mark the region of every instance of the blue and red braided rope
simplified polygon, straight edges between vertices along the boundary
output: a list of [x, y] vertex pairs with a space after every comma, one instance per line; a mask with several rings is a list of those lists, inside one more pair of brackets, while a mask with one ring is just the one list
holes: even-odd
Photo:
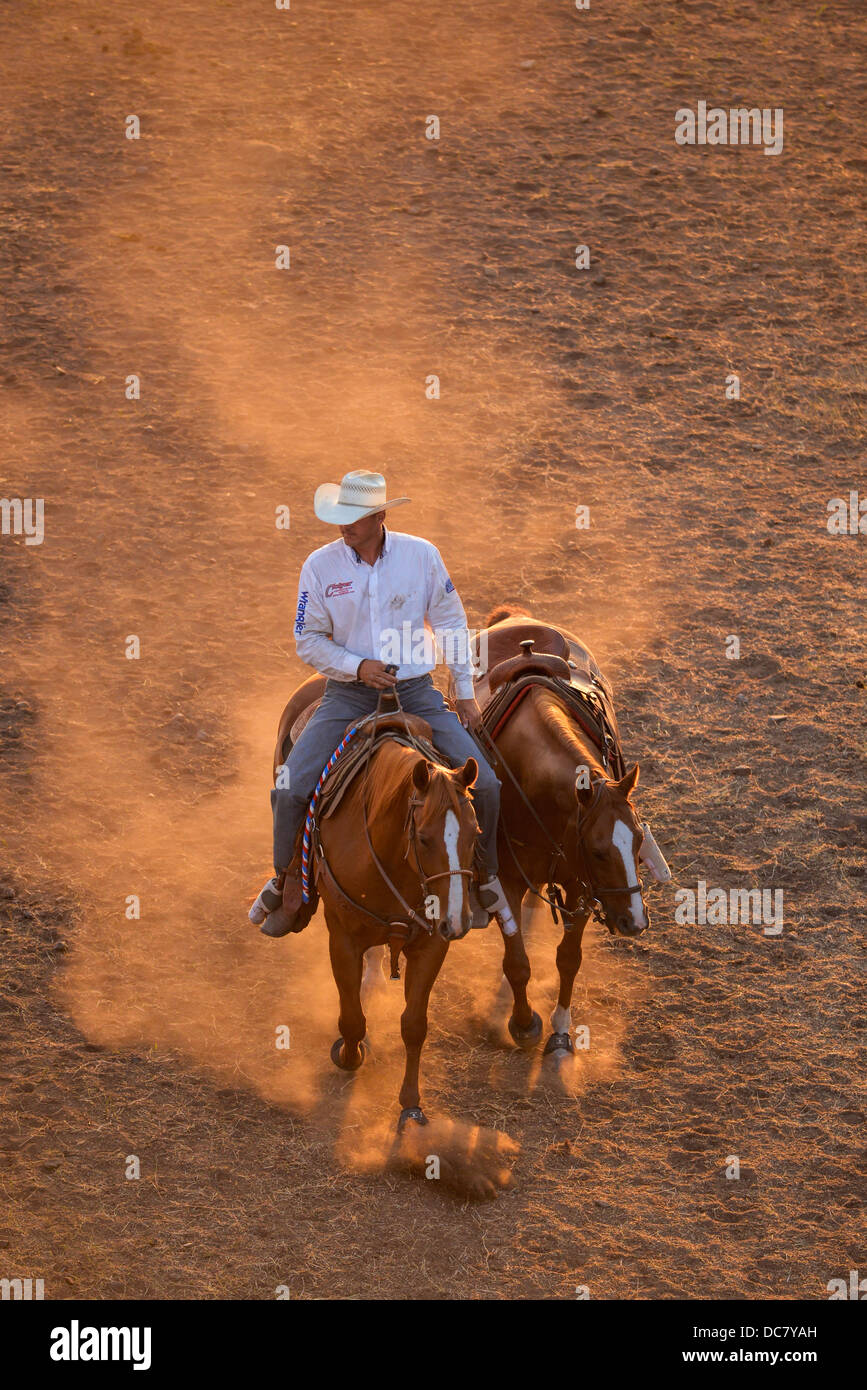
[[309, 805], [302, 840], [302, 898], [305, 904], [309, 902], [309, 854], [312, 829], [314, 824], [316, 804], [322, 787], [327, 777], [340, 755], [357, 731], [357, 726], [353, 726], [343, 738], [329, 759], [320, 776]]

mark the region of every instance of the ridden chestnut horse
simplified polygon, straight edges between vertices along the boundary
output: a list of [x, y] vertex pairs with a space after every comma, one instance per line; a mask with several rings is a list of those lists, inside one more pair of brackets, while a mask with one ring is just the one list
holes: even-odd
[[[631, 799], [640, 774], [637, 764], [616, 781], [603, 764], [602, 751], [573, 717], [567, 702], [554, 689], [535, 684], [498, 732], [493, 744], [483, 736], [482, 744], [502, 783], [498, 847], [501, 881], [516, 921], [521, 924], [521, 903], [531, 891], [548, 900], [552, 884], [561, 888], [559, 909], [565, 928], [555, 956], [561, 984], [545, 1054], [564, 1056], [575, 1051], [570, 1035], [572, 991], [582, 956], [582, 936], [591, 911], [597, 911], [613, 934], [636, 938], [650, 925], [639, 880], [639, 855], [644, 831]], [[527, 652], [546, 653], [610, 696], [610, 689], [590, 651], [568, 631], [536, 621], [520, 607], [495, 608], [479, 638], [485, 669], [476, 686], [476, 697], [484, 711], [492, 696], [491, 683], [531, 659]], [[527, 989], [531, 970], [520, 926], [516, 934], [506, 937], [503, 970], [515, 998], [508, 1029], [517, 1043], [532, 1045], [542, 1036], [542, 1020], [530, 1005]]]
[[[318, 827], [317, 885], [322, 899], [328, 932], [331, 964], [340, 999], [339, 1035], [331, 1050], [332, 1061], [343, 1070], [354, 1071], [364, 1062], [366, 1022], [361, 1000], [364, 954], [370, 947], [391, 943], [393, 972], [401, 949], [405, 956], [405, 1008], [401, 1018], [401, 1032], [406, 1051], [406, 1066], [399, 1097], [402, 1109], [398, 1131], [410, 1120], [427, 1124], [420, 1102], [419, 1067], [421, 1050], [426, 1037], [428, 999], [451, 942], [465, 935], [471, 923], [468, 889], [479, 830], [469, 792], [479, 770], [474, 758], [455, 771], [409, 747], [388, 738], [374, 745], [366, 765], [348, 785], [341, 800]], [[430, 729], [422, 720], [403, 715], [407, 727], [430, 738]]]

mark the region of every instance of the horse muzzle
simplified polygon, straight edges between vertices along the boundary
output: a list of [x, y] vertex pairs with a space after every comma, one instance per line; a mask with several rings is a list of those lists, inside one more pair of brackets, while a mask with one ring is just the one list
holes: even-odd
[[634, 923], [631, 914], [627, 913], [621, 914], [614, 920], [607, 919], [606, 923], [613, 934], [625, 938], [637, 938], [647, 930], [650, 924], [650, 918], [645, 908], [646, 925], [638, 925]]
[[471, 915], [465, 911], [462, 915], [460, 923], [456, 925], [446, 920], [441, 921], [437, 926], [437, 930], [442, 939], [449, 942], [462, 939], [468, 934], [472, 923]]

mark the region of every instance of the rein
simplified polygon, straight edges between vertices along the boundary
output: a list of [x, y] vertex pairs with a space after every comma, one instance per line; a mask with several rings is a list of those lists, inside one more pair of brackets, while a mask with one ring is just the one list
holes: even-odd
[[[502, 813], [500, 817], [500, 825], [514, 863], [527, 888], [550, 908], [554, 923], [558, 923], [558, 911], [562, 918], [564, 930], [571, 930], [575, 916], [590, 912], [598, 923], [613, 931], [604, 913], [603, 897], [618, 894], [643, 893], [641, 882], [620, 887], [599, 887], [594, 884], [587, 860], [587, 855], [583, 837], [598, 812], [602, 789], [605, 784], [603, 778], [597, 781], [593, 799], [583, 816], [577, 811], [576, 837], [579, 853], [578, 873], [571, 876], [580, 891], [576, 906], [570, 909], [566, 907], [561, 887], [554, 881], [558, 858], [568, 867], [568, 860], [562, 841], [558, 843], [550, 833], [525, 794], [513, 772], [485, 726], [481, 725], [475, 735], [480, 744], [490, 752], [506, 773], [524, 805], [553, 849], [547, 876], [548, 896], [538, 890], [527, 876], [519, 860]], [[571, 823], [570, 816], [564, 837]]]
[[[409, 920], [406, 924], [408, 935], [414, 935], [413, 928], [423, 930], [430, 935], [434, 925], [418, 914], [407, 902], [392, 880], [373, 847], [369, 829], [367, 809], [367, 788], [370, 764], [378, 722], [382, 712], [383, 701], [388, 695], [384, 690], [379, 696], [370, 734], [367, 752], [364, 763], [362, 789], [362, 819], [366, 842], [371, 857], [384, 882], [405, 911]], [[410, 800], [405, 827], [410, 822], [414, 830], [415, 806], [421, 802], [413, 796]], [[394, 698], [398, 708], [400, 708], [399, 698], [395, 691]], [[420, 877], [420, 885], [425, 898], [424, 881]], [[409, 837], [414, 838], [412, 829]]]
[[[434, 928], [433, 920], [423, 917], [407, 902], [374, 849], [368, 824], [367, 791], [370, 765], [379, 719], [383, 712], [383, 700], [393, 699], [398, 710], [402, 710], [397, 690], [380, 692], [372, 723], [363, 769], [362, 796], [362, 821], [369, 854], [383, 881], [401, 906], [406, 916], [406, 921], [386, 919], [356, 901], [341, 887], [328, 863], [317, 836], [318, 859], [332, 889], [351, 907], [389, 929], [389, 941], [400, 943], [392, 946], [392, 979], [397, 977], [396, 959], [401, 949], [417, 937], [420, 930], [430, 937]], [[436, 879], [463, 875], [472, 876], [472, 869], [453, 869], [426, 875], [421, 862], [417, 840], [416, 811], [424, 804], [423, 799], [414, 793], [410, 798], [404, 823], [404, 833], [408, 833], [408, 845], [404, 856], [408, 861], [411, 850], [423, 900], [430, 896], [428, 885]], [[405, 730], [409, 744], [424, 756], [429, 756], [418, 743], [407, 723]]]
[[516, 867], [527, 888], [550, 908], [554, 922], [558, 921], [558, 910], [562, 913], [565, 928], [567, 915], [570, 920], [581, 909], [581, 905], [572, 910], [567, 910], [561, 893], [554, 883], [553, 878], [558, 858], [567, 862], [564, 850], [554, 839], [528, 799], [503, 755], [494, 742], [483, 724], [472, 732], [482, 747], [491, 757], [493, 762], [500, 765], [508, 776], [525, 807], [553, 849], [553, 853], [547, 877], [547, 886], [551, 896], [547, 897], [532, 884], [519, 861], [501, 810], [500, 817], [500, 826]]

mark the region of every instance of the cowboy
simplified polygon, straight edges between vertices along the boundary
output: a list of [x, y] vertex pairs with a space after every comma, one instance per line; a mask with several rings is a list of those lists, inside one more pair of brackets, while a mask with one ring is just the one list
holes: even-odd
[[[500, 783], [470, 734], [481, 725], [481, 712], [475, 700], [465, 611], [437, 548], [426, 539], [386, 529], [385, 512], [410, 501], [406, 496], [388, 500], [384, 476], [361, 469], [344, 475], [341, 484], [323, 484], [315, 490], [314, 511], [319, 520], [339, 528], [342, 537], [314, 551], [302, 566], [294, 631], [299, 657], [328, 678], [323, 700], [294, 744], [271, 797], [274, 820], [274, 863], [278, 883], [269, 880], [250, 917], [261, 922], [266, 911], [276, 906], [283, 874], [282, 911], [260, 928], [266, 935], [281, 936], [306, 924], [296, 843], [319, 777], [349, 725], [375, 712], [382, 691], [396, 690], [402, 710], [421, 717], [431, 726], [434, 746], [455, 767], [474, 757], [480, 771], [471, 792], [480, 829], [480, 885], [470, 891], [474, 926], [484, 927], [496, 913], [505, 932], [515, 931], [515, 922], [497, 875], [497, 835]], [[431, 681], [436, 655], [424, 638], [426, 620], [432, 629], [450, 635], [445, 659], [454, 679], [456, 714]], [[412, 636], [396, 664], [389, 646], [398, 631]]]

